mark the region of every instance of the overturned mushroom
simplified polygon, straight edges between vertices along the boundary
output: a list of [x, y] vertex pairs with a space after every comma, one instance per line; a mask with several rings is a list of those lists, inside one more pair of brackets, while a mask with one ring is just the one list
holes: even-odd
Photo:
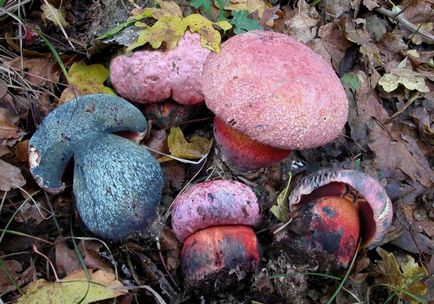
[[244, 278], [247, 273], [255, 271], [259, 265], [261, 256], [259, 243], [251, 226], [257, 225], [260, 220], [260, 212], [256, 197], [251, 188], [239, 182], [220, 180], [216, 180], [195, 185], [177, 197], [173, 204], [172, 217], [172, 227], [178, 239], [184, 242], [181, 254], [181, 263], [186, 287], [215, 287], [221, 284], [225, 287]]
[[291, 193], [288, 199], [291, 212], [292, 220], [288, 231], [277, 234], [277, 240], [294, 258], [303, 261], [306, 257], [310, 260], [314, 259], [323, 264], [319, 267], [326, 270], [335, 270], [347, 267], [356, 251], [359, 240], [362, 247], [372, 248], [380, 244], [391, 224], [393, 215], [392, 204], [385, 191], [377, 181], [363, 172], [352, 170], [334, 170], [330, 169], [319, 171], [303, 178]]
[[337, 137], [346, 123], [348, 112], [348, 101], [340, 80], [325, 60], [306, 46], [285, 34], [271, 32], [253, 31], [232, 37], [222, 44], [221, 52], [210, 54], [203, 68], [203, 84], [202, 88], [207, 107], [215, 113], [214, 132], [224, 160], [240, 169], [253, 169], [270, 165], [287, 157], [291, 150], [317, 147], [330, 142]]
[[134, 233], [150, 233], [152, 224], [156, 217], [156, 210], [160, 200], [163, 184], [162, 172], [158, 164], [146, 149], [127, 139], [111, 133], [125, 131], [135, 134], [146, 131], [146, 119], [139, 110], [122, 98], [101, 94], [96, 94], [79, 97], [58, 107], [45, 118], [31, 139], [29, 147], [29, 160], [31, 173], [41, 188], [51, 193], [58, 193], [64, 190], [65, 186], [61, 179], [66, 166], [74, 158], [73, 190], [78, 211], [84, 223], [93, 233], [111, 240], [121, 240]]

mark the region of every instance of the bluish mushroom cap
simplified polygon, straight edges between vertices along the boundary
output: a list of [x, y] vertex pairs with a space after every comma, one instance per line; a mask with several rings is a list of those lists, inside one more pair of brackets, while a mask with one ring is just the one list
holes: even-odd
[[103, 94], [81, 96], [58, 107], [46, 117], [30, 141], [29, 163], [32, 175], [41, 187], [51, 193], [62, 192], [65, 186], [61, 179], [66, 166], [70, 160], [74, 157], [74, 178], [73, 187], [77, 208], [84, 223], [92, 232], [107, 239], [120, 240], [134, 233], [149, 231], [149, 227], [156, 218], [156, 210], [160, 201], [163, 184], [162, 172], [159, 165], [146, 149], [125, 138], [110, 133], [125, 131], [136, 133], [146, 131], [146, 119], [138, 109], [122, 98]]

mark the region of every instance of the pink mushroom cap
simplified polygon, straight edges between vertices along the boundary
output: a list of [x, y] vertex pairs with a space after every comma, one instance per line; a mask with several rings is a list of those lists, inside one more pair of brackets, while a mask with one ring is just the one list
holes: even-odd
[[189, 105], [193, 105], [201, 103], [204, 99], [201, 88], [201, 76], [203, 65], [211, 50], [202, 47], [200, 41], [200, 35], [196, 33], [186, 32], [184, 36], [178, 43], [177, 47], [171, 50], [164, 51], [154, 50], [137, 51], [130, 56], [122, 55], [113, 59], [110, 66], [110, 76], [113, 86], [118, 94], [127, 99], [134, 102], [147, 104], [165, 100], [170, 98], [180, 104]]
[[253, 31], [232, 37], [222, 44], [221, 52], [210, 54], [203, 68], [202, 89], [207, 107], [226, 123], [235, 129], [247, 135], [253, 140], [281, 149], [298, 149], [313, 148], [328, 143], [337, 137], [346, 123], [348, 114], [348, 102], [346, 94], [339, 79], [329, 64], [319, 55], [315, 53], [308, 47], [285, 34], [261, 31]]
[[172, 227], [176, 236], [180, 241], [184, 241], [188, 236], [199, 230], [213, 226], [230, 225], [237, 225], [256, 226], [260, 221], [260, 210], [256, 195], [251, 188], [239, 182], [226, 180], [215, 180], [197, 184], [191, 187], [177, 197], [173, 203], [172, 214]]

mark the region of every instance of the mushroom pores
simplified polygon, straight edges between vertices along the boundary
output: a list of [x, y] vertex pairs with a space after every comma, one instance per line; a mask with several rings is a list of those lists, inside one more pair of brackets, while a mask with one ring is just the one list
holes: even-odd
[[130, 235], [139, 233], [144, 236], [152, 232], [150, 226], [157, 217], [157, 207], [160, 201], [163, 184], [163, 178], [160, 166], [146, 149], [127, 139], [110, 133], [120, 132], [143, 133], [146, 129], [146, 119], [140, 111], [124, 99], [115, 96], [103, 94], [93, 94], [79, 97], [59, 106], [47, 116], [32, 137], [29, 144], [30, 148], [29, 159], [31, 173], [41, 188], [52, 193], [60, 193], [65, 187], [61, 179], [65, 168], [72, 158], [74, 159], [73, 191], [77, 207], [84, 224], [95, 234], [110, 240], [121, 241]]
[[251, 188], [239, 182], [224, 180], [215, 180], [197, 184], [191, 187], [177, 197], [173, 203], [172, 216], [172, 227], [178, 239], [184, 242], [181, 254], [181, 262], [186, 287], [211, 287], [220, 278], [224, 279], [218, 281], [222, 288], [228, 287], [225, 283], [241, 281], [247, 274], [256, 270], [259, 264], [261, 255], [260, 246], [252, 227], [258, 224], [260, 220], [260, 211], [256, 196]]
[[336, 268], [346, 268], [349, 264], [356, 251], [359, 238], [359, 234], [360, 226], [357, 206], [351, 201], [343, 197], [326, 196], [312, 202], [303, 204], [296, 212], [293, 218], [294, 221], [300, 221], [294, 225], [302, 225], [307, 229], [300, 240], [303, 243], [302, 248], [304, 248], [306, 254], [314, 254], [320, 252], [328, 256], [324, 260], [333, 261]]
[[286, 158], [292, 151], [272, 147], [255, 141], [235, 129], [228, 126], [219, 118], [215, 116], [214, 123], [214, 136], [222, 154], [223, 160], [231, 164], [235, 167], [241, 169], [251, 170], [271, 165]]
[[181, 261], [184, 280], [187, 287], [191, 288], [209, 284], [213, 285], [217, 283], [224, 285], [234, 283], [234, 279], [227, 276], [232, 272], [238, 272], [237, 276], [256, 271], [260, 263], [260, 247], [254, 231], [251, 227], [240, 225], [236, 226], [216, 226], [201, 230], [191, 235], [185, 240], [181, 254]]
[[[217, 54], [210, 54], [204, 66], [202, 76], [202, 89], [207, 107], [225, 124], [258, 143], [279, 149], [287, 150], [314, 148], [330, 142], [340, 134], [347, 120], [348, 112], [348, 100], [340, 80], [327, 62], [319, 55], [306, 46], [287, 35], [268, 31], [250, 31], [230, 38], [222, 44], [221, 52]], [[242, 148], [236, 161], [244, 157]], [[230, 154], [237, 149], [228, 148]], [[222, 146], [226, 145], [223, 141], [217, 143]], [[229, 160], [234, 156], [230, 155], [225, 158]]]

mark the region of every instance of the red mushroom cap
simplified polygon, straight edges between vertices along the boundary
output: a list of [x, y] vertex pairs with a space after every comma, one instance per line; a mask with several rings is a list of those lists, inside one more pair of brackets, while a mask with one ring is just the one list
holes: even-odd
[[378, 181], [363, 172], [354, 170], [341, 170], [325, 169], [304, 177], [301, 181], [299, 185], [295, 187], [288, 198], [289, 205], [291, 209], [297, 208], [297, 204], [314, 200], [322, 196], [327, 196], [344, 193], [341, 188], [342, 184], [350, 187], [355, 190], [362, 199], [359, 199], [358, 209], [360, 218], [361, 226], [360, 232], [364, 237], [362, 246], [372, 248], [376, 246], [380, 243], [392, 222], [393, 216], [393, 210], [392, 203], [385, 191]]
[[333, 140], [341, 131], [346, 122], [348, 113], [348, 102], [346, 94], [339, 79], [326, 61], [308, 47], [285, 34], [260, 31], [254, 31], [232, 37], [222, 44], [221, 52], [210, 54], [203, 68], [202, 89], [207, 106], [211, 110], [227, 124], [257, 141], [281, 149], [300, 149], [317, 147]]
[[203, 102], [203, 96], [201, 92], [201, 74], [204, 63], [210, 51], [202, 47], [200, 41], [200, 35], [195, 33], [186, 32], [183, 38], [179, 41], [178, 46], [174, 49], [166, 51], [151, 50], [139, 51], [129, 56], [122, 55], [113, 59], [110, 66], [110, 78], [113, 85], [118, 94], [131, 101], [139, 103], [152, 103], [171, 98], [175, 101], [181, 104], [190, 105], [198, 104]]
[[216, 288], [216, 281], [224, 284], [234, 284], [243, 278], [237, 277], [237, 269], [241, 275], [249, 272], [253, 272], [259, 267], [261, 256], [261, 249], [254, 231], [251, 227], [239, 225], [233, 226], [218, 226], [198, 231], [190, 236], [185, 240], [183, 248], [181, 252], [181, 261], [185, 284], [189, 287], [204, 287], [208, 281], [212, 287]]
[[239, 182], [226, 180], [215, 180], [197, 184], [191, 187], [176, 198], [173, 204], [172, 215], [172, 227], [177, 238], [182, 241], [194, 232], [211, 226], [230, 225], [239, 225], [256, 226], [260, 221], [260, 210], [256, 195], [251, 188]]

